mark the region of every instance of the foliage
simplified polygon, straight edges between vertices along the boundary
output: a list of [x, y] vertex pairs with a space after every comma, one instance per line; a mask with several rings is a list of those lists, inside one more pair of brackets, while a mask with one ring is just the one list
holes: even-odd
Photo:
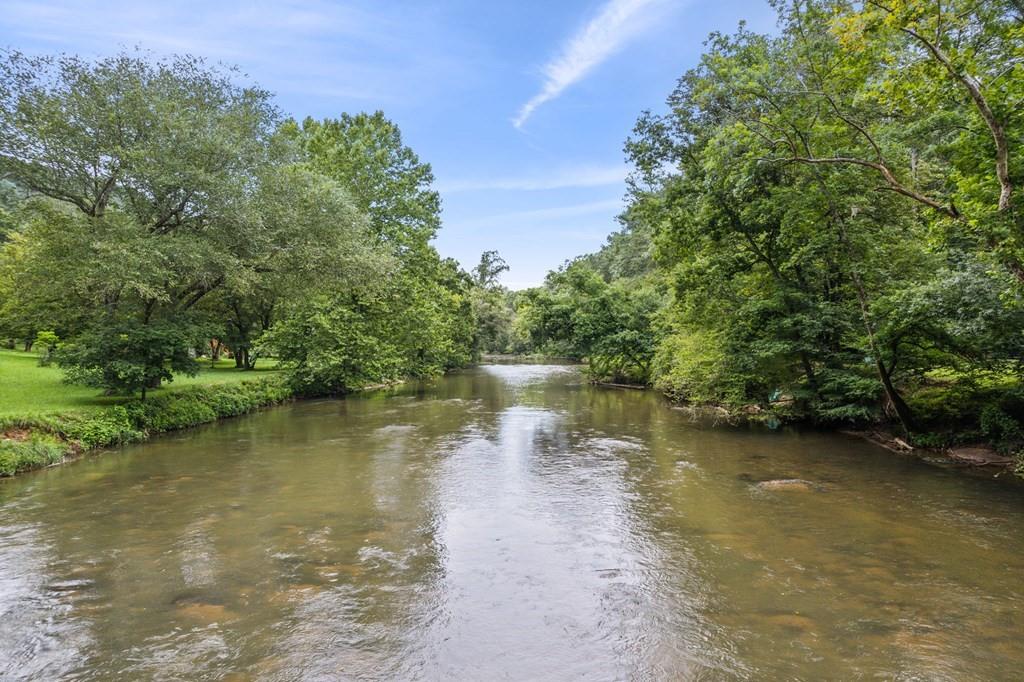
[[293, 384], [304, 392], [341, 392], [369, 383], [388, 381], [403, 376], [426, 376], [465, 364], [471, 359], [475, 325], [470, 297], [473, 282], [453, 261], [442, 259], [429, 243], [440, 224], [440, 198], [432, 187], [433, 173], [404, 142], [396, 125], [379, 112], [318, 121], [286, 122], [281, 135], [295, 143], [303, 164], [342, 186], [360, 211], [367, 215], [370, 240], [378, 254], [378, 271], [372, 276], [335, 278], [314, 292], [306, 291], [301, 300], [285, 306], [282, 320], [265, 334], [261, 347], [278, 355], [292, 372]]
[[591, 266], [585, 257], [549, 275], [544, 287], [529, 291], [521, 312], [533, 346], [542, 353], [588, 360], [593, 376], [598, 379], [646, 384], [649, 380], [656, 339], [655, 333], [656, 315], [662, 300], [662, 294], [657, 286], [640, 280], [620, 279], [608, 284]]
[[[993, 131], [981, 100], [987, 97], [1008, 136], [1017, 124], [1004, 105], [1021, 93], [985, 82], [981, 99], [973, 91], [973, 72], [996, 80], [1009, 76], [1006, 55], [1019, 52], [1021, 36], [1007, 15], [963, 3], [936, 5], [913, 2], [863, 5], [778, 2], [781, 34], [771, 38], [740, 29], [734, 36], [712, 34], [699, 66], [683, 76], [668, 101], [668, 114], [642, 116], [626, 147], [636, 167], [630, 217], [652, 233], [655, 260], [673, 293], [665, 318], [670, 334], [659, 343], [654, 382], [684, 399], [772, 406], [783, 395], [789, 408], [823, 421], [858, 421], [888, 416], [914, 431], [920, 419], [905, 397], [917, 391], [929, 373], [943, 368], [964, 375], [1007, 368], [1024, 358], [1015, 239], [1000, 200], [999, 143], [979, 145], [983, 137], [949, 125], [967, 119]], [[990, 159], [992, 165], [960, 163], [969, 156]], [[946, 47], [956, 64], [943, 63]]]
[[40, 356], [39, 363], [42, 366], [48, 366], [52, 361], [56, 352], [60, 340], [57, 334], [50, 330], [38, 331], [33, 346], [44, 348], [43, 352]]
[[43, 435], [35, 435], [25, 440], [12, 440], [0, 439], [0, 476], [11, 476], [20, 472], [61, 462], [65, 456], [66, 448], [62, 443], [51, 437]]
[[296, 309], [263, 337], [261, 343], [290, 369], [290, 380], [295, 389], [309, 395], [339, 394], [370, 384], [396, 380], [409, 368], [405, 363], [399, 342], [389, 334], [387, 299], [378, 297], [371, 300], [359, 300], [349, 307], [329, 298], [316, 299]]
[[[595, 375], [634, 373], [676, 399], [746, 410], [752, 404], [782, 416], [834, 423], [894, 420], [917, 442], [983, 439], [1012, 449], [1024, 405], [1014, 399], [1024, 367], [1024, 225], [1019, 207], [1021, 117], [1024, 41], [1019, 3], [928, 2], [909, 0], [883, 3], [777, 2], [779, 32], [761, 36], [742, 27], [733, 35], [711, 34], [699, 65], [681, 76], [662, 114], [643, 113], [625, 147], [635, 169], [629, 180], [630, 203], [604, 248], [551, 273], [543, 287], [520, 293], [512, 326], [527, 331], [532, 349], [588, 359]], [[629, 357], [628, 348], [639, 358], [617, 366], [607, 358]]]
[[152, 434], [180, 429], [214, 421], [220, 418], [242, 415], [263, 407], [281, 403], [291, 398], [292, 393], [283, 381], [272, 379], [245, 381], [234, 384], [191, 388], [184, 391], [166, 393], [145, 402], [131, 402], [122, 407], [131, 427], [146, 434]]
[[476, 332], [473, 347], [473, 356], [477, 359], [484, 353], [507, 353], [512, 351], [515, 344], [513, 340], [513, 327], [515, 316], [514, 304], [511, 292], [500, 284], [499, 276], [510, 268], [496, 251], [486, 251], [481, 256], [479, 263], [472, 271], [473, 285], [471, 300], [473, 315], [476, 322]]
[[60, 462], [70, 453], [144, 440], [149, 435], [189, 427], [247, 413], [263, 407], [281, 403], [291, 398], [291, 391], [284, 382], [272, 379], [232, 384], [194, 387], [184, 391], [165, 393], [145, 402], [133, 401], [94, 414], [70, 413], [38, 417], [0, 418], [0, 428], [27, 433], [25, 438], [0, 438], [0, 476], [8, 476], [28, 470]]
[[73, 343], [65, 344], [58, 353], [58, 362], [67, 369], [67, 381], [101, 388], [109, 393], [131, 395], [139, 391], [144, 401], [147, 388], [158, 387], [162, 381], [171, 381], [176, 373], [193, 376], [198, 373], [199, 364], [187, 350], [201, 344], [203, 336], [201, 331], [193, 327], [165, 323], [131, 326], [112, 323], [81, 333]]
[[[440, 202], [430, 170], [403, 141], [398, 127], [381, 113], [344, 115], [332, 121], [282, 122], [267, 92], [238, 84], [238, 73], [188, 56], [157, 59], [135, 51], [92, 62], [72, 56], [36, 57], [5, 51], [0, 60], [0, 173], [12, 181], [0, 186], [0, 335], [31, 345], [41, 331], [51, 331], [66, 342], [58, 355], [69, 380], [120, 394], [142, 393], [174, 378], [195, 373], [197, 352], [226, 347], [240, 369], [252, 370], [261, 354], [303, 321], [312, 300], [373, 329], [373, 338], [386, 340], [380, 349], [352, 342], [353, 337], [320, 335], [314, 364], [339, 363], [339, 376], [350, 378], [350, 366], [377, 366], [365, 376], [436, 373], [466, 363], [472, 352], [474, 329], [470, 277], [429, 245], [440, 224]], [[303, 353], [297, 348], [280, 350], [292, 360]], [[372, 312], [373, 320], [362, 320], [363, 306]]]
[[429, 249], [428, 244], [440, 226], [440, 196], [431, 188], [434, 178], [429, 164], [422, 163], [413, 150], [403, 143], [400, 129], [381, 112], [370, 113], [343, 114], [337, 119], [316, 120], [308, 118], [301, 123], [287, 121], [282, 129], [284, 135], [298, 143], [303, 152], [302, 157], [311, 168], [337, 181], [351, 192], [358, 208], [367, 214], [374, 230], [381, 240], [391, 245], [401, 254], [413, 252], [414, 257]]

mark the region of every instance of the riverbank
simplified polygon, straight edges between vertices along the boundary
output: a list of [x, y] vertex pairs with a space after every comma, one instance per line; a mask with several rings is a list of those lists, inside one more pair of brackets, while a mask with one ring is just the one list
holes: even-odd
[[907, 435], [898, 423], [866, 419], [823, 423], [808, 412], [798, 410], [792, 397], [782, 396], [778, 401], [765, 405], [751, 404], [730, 406], [712, 403], [689, 403], [661, 387], [591, 377], [591, 384], [608, 388], [654, 391], [663, 396], [676, 408], [697, 417], [727, 424], [758, 423], [773, 429], [785, 424], [827, 430], [862, 439], [898, 455], [913, 457], [952, 468], [971, 469], [993, 476], [1011, 475], [1024, 478], [1024, 433], [1021, 429], [1021, 390], [1015, 375], [1007, 374], [990, 377], [985, 381], [957, 381], [963, 377], [947, 375], [933, 375], [909, 392], [906, 398], [919, 418], [917, 430]]
[[[39, 353], [0, 348], [0, 418], [18, 416], [74, 412], [95, 413], [132, 400], [129, 396], [104, 396], [95, 388], [65, 383], [62, 370], [54, 364], [41, 366]], [[255, 370], [243, 370], [236, 368], [234, 361], [229, 359], [214, 361], [200, 359], [200, 370], [195, 376], [175, 375], [173, 382], [166, 382], [158, 389], [151, 391], [151, 397], [203, 386], [233, 384], [281, 375], [274, 359], [262, 359]]]
[[[92, 451], [144, 441], [155, 435], [210, 423], [299, 399], [323, 396], [299, 394], [288, 382], [283, 372], [272, 362], [264, 362], [266, 369], [255, 371], [236, 370], [231, 361], [205, 362], [204, 367], [196, 377], [177, 377], [142, 401], [134, 397], [97, 395], [96, 389], [64, 384], [59, 370], [53, 366], [40, 367], [35, 353], [5, 350], [0, 354], [0, 478], [68, 462]], [[392, 387], [401, 381], [357, 387], [350, 391], [366, 391]]]
[[248, 413], [294, 399], [294, 393], [280, 376], [218, 385], [196, 386], [154, 396], [145, 401], [133, 400], [92, 412], [85, 411], [26, 415], [0, 415], [0, 478], [65, 462], [89, 451], [145, 440], [157, 434], [186, 428]]
[[[944, 432], [940, 434], [935, 432], [907, 435], [900, 435], [899, 425], [884, 423], [841, 425], [817, 425], [808, 418], [753, 405], [732, 409], [719, 405], [702, 405], [680, 402], [659, 391], [673, 405], [673, 409], [684, 413], [695, 419], [707, 419], [732, 426], [751, 424], [762, 425], [774, 430], [785, 424], [801, 427], [822, 429], [867, 441], [898, 456], [912, 457], [948, 468], [971, 470], [994, 477], [1009, 475], [1024, 478], [1024, 469], [1021, 458], [1002, 453], [993, 442], [977, 438], [977, 434], [967, 431], [959, 433]], [[945, 446], [921, 444], [922, 442], [946, 442]], [[597, 385], [616, 386], [597, 382]]]

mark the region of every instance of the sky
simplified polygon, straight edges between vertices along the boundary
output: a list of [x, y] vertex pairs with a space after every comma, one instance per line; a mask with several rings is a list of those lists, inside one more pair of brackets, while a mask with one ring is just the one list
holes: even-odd
[[660, 111], [679, 76], [698, 62], [706, 36], [713, 31], [732, 32], [742, 19], [754, 31], [772, 32], [775, 19], [765, 0], [448, 0], [367, 0], [252, 2], [229, 0], [190, 2], [0, 0], [0, 46], [33, 53], [69, 52], [92, 58], [139, 46], [158, 55], [189, 53], [241, 68], [245, 80], [275, 92], [277, 104], [287, 116], [320, 118], [380, 109], [402, 129], [404, 139], [433, 168], [443, 204], [443, 226], [434, 243], [442, 255], [456, 258], [469, 269], [485, 250], [497, 249], [510, 266], [502, 281], [512, 289], [538, 285], [548, 271], [576, 256], [597, 250], [617, 225], [615, 217], [624, 209], [625, 181], [629, 168], [621, 148], [643, 110]]

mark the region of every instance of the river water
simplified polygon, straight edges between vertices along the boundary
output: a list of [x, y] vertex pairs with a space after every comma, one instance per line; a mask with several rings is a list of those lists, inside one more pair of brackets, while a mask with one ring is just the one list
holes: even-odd
[[[1019, 487], [944, 470], [838, 435], [725, 428], [697, 422], [651, 393], [590, 387], [573, 366], [491, 365], [421, 385], [351, 398], [300, 403], [186, 432], [0, 484], [0, 680], [327, 680], [344, 679], [571, 680], [782, 679], [1011, 680], [1024, 676], [1024, 493]], [[765, 490], [759, 480], [806, 478], [809, 490]]]

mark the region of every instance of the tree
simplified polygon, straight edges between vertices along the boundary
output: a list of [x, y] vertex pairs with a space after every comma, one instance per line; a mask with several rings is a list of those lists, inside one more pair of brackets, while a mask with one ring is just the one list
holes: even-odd
[[[15, 280], [47, 278], [48, 301], [61, 303], [72, 336], [86, 332], [94, 341], [102, 328], [117, 329], [131, 340], [150, 339], [167, 354], [162, 358], [148, 353], [132, 356], [154, 364], [141, 370], [100, 372], [114, 382], [109, 389], [125, 388], [121, 375], [144, 376], [156, 384], [165, 376], [164, 366], [186, 350], [170, 348], [170, 341], [186, 342], [189, 334], [173, 334], [168, 330], [189, 327], [194, 306], [232, 277], [241, 278], [261, 264], [252, 256], [251, 245], [260, 242], [262, 225], [253, 219], [249, 206], [254, 184], [272, 160], [270, 138], [277, 116], [264, 90], [235, 86], [231, 73], [208, 67], [198, 58], [184, 57], [153, 61], [136, 54], [123, 54], [91, 63], [72, 56], [32, 57], [9, 51], [0, 64], [0, 170], [28, 191], [51, 201], [49, 206], [36, 202], [36, 213], [47, 211], [63, 228], [57, 231], [44, 220], [30, 221], [22, 233], [29, 259], [16, 266]], [[82, 361], [95, 368], [98, 360], [81, 352], [67, 353], [63, 363]], [[100, 345], [114, 351], [118, 344], [106, 342]]]
[[343, 114], [338, 118], [319, 121], [307, 117], [301, 124], [289, 120], [283, 127], [284, 134], [299, 144], [310, 167], [338, 182], [349, 190], [358, 208], [368, 215], [373, 229], [380, 239], [393, 246], [400, 255], [410, 251], [417, 253], [425, 251], [440, 225], [440, 196], [432, 187], [434, 176], [429, 165], [422, 162], [411, 148], [404, 144], [399, 127], [378, 111], [374, 113]]
[[495, 250], [483, 252], [478, 264], [473, 268], [472, 312], [476, 323], [476, 332], [473, 345], [473, 356], [477, 359], [484, 353], [503, 353], [510, 351], [512, 327], [515, 316], [509, 291], [500, 285], [499, 278], [502, 273], [508, 271], [509, 267]]
[[164, 381], [172, 381], [175, 374], [197, 374], [198, 368], [197, 361], [187, 350], [201, 343], [206, 330], [193, 325], [184, 326], [177, 320], [173, 322], [157, 322], [146, 325], [117, 325], [104, 323], [78, 335], [73, 342], [63, 346], [57, 353], [58, 361], [68, 369], [67, 376], [69, 381], [103, 389], [109, 394], [133, 395], [138, 392], [145, 401], [147, 389]]
[[257, 341], [260, 335], [269, 330], [292, 301], [329, 288], [341, 290], [385, 275], [395, 264], [385, 249], [375, 248], [367, 219], [355, 206], [347, 190], [336, 182], [300, 164], [274, 166], [272, 171], [261, 178], [248, 208], [254, 227], [243, 257], [253, 265], [229, 272], [222, 287], [210, 297], [202, 307], [214, 319], [224, 322], [218, 336], [233, 352], [237, 368], [253, 369], [258, 356]]
[[545, 353], [589, 361], [591, 373], [596, 379], [648, 383], [656, 342], [655, 327], [657, 313], [663, 301], [659, 288], [654, 284], [636, 279], [619, 279], [609, 284], [590, 266], [588, 257], [583, 257], [548, 275], [544, 286], [527, 293], [529, 300], [522, 313], [534, 347]]
[[13, 233], [16, 227], [14, 215], [20, 203], [20, 196], [15, 185], [9, 181], [0, 179], [0, 246], [9, 239], [9, 235]]
[[481, 288], [497, 288], [499, 285], [499, 278], [502, 273], [508, 271], [509, 267], [497, 251], [491, 250], [483, 253], [477, 266], [473, 268], [474, 283]]
[[[657, 261], [668, 270], [675, 301], [667, 320], [671, 335], [658, 353], [656, 372], [667, 391], [676, 376], [692, 396], [767, 403], [780, 394], [794, 397], [799, 407], [827, 420], [869, 417], [880, 404], [911, 431], [918, 423], [903, 394], [937, 367], [952, 363], [966, 339], [944, 332], [974, 313], [977, 330], [997, 319], [1006, 331], [1014, 318], [1005, 308], [1006, 296], [980, 284], [981, 261], [995, 253], [1005, 265], [1010, 251], [973, 237], [996, 227], [984, 220], [969, 230], [949, 225], [964, 223], [951, 206], [929, 197], [966, 191], [980, 176], [958, 187], [941, 183], [951, 160], [933, 138], [946, 106], [933, 99], [915, 113], [923, 129], [908, 121], [894, 103], [907, 94], [892, 80], [887, 91], [877, 90], [881, 72], [908, 56], [907, 45], [888, 44], [888, 50], [850, 56], [837, 35], [855, 10], [840, 4], [838, 22], [831, 3], [779, 4], [783, 30], [775, 39], [741, 30], [734, 36], [713, 35], [700, 65], [683, 76], [669, 100], [669, 114], [642, 117], [627, 148], [637, 168], [631, 213], [654, 228]], [[975, 292], [986, 291], [984, 306], [946, 306], [921, 292], [934, 291], [938, 274], [976, 283]], [[708, 384], [687, 367], [701, 367]], [[709, 381], [731, 388], [723, 395]], [[702, 363], [683, 355], [702, 353]]]
[[[959, 0], [940, 3], [912, 0], [854, 3], [823, 0], [795, 3], [776, 1], [783, 33], [775, 40], [742, 31], [733, 38], [715, 35], [706, 68], [723, 76], [708, 91], [715, 109], [765, 142], [765, 160], [775, 163], [796, 163], [823, 168], [840, 166], [858, 170], [863, 189], [893, 193], [927, 211], [928, 217], [952, 234], [970, 237], [1024, 283], [1023, 223], [1015, 206], [1021, 163], [1013, 154], [1014, 144], [1024, 133], [1018, 111], [1024, 92], [1019, 56], [1024, 48], [1019, 6], [1016, 2]], [[733, 58], [751, 59], [729, 74], [725, 65], [739, 66]]]
[[[307, 118], [301, 125], [291, 121], [282, 126], [283, 135], [297, 144], [303, 164], [337, 182], [350, 194], [359, 210], [366, 214], [376, 245], [395, 259], [387, 277], [367, 287], [334, 289], [329, 293], [331, 304], [340, 312], [365, 310], [386, 319], [387, 339], [402, 353], [401, 372], [406, 375], [430, 375], [468, 362], [472, 351], [474, 325], [470, 297], [471, 282], [453, 261], [441, 259], [430, 243], [440, 224], [440, 198], [431, 186], [434, 177], [429, 165], [421, 162], [413, 150], [404, 144], [397, 126], [380, 112], [343, 116], [318, 122]], [[295, 312], [302, 317], [314, 314], [309, 306], [299, 305]], [[329, 346], [324, 349], [328, 357], [342, 357]]]

